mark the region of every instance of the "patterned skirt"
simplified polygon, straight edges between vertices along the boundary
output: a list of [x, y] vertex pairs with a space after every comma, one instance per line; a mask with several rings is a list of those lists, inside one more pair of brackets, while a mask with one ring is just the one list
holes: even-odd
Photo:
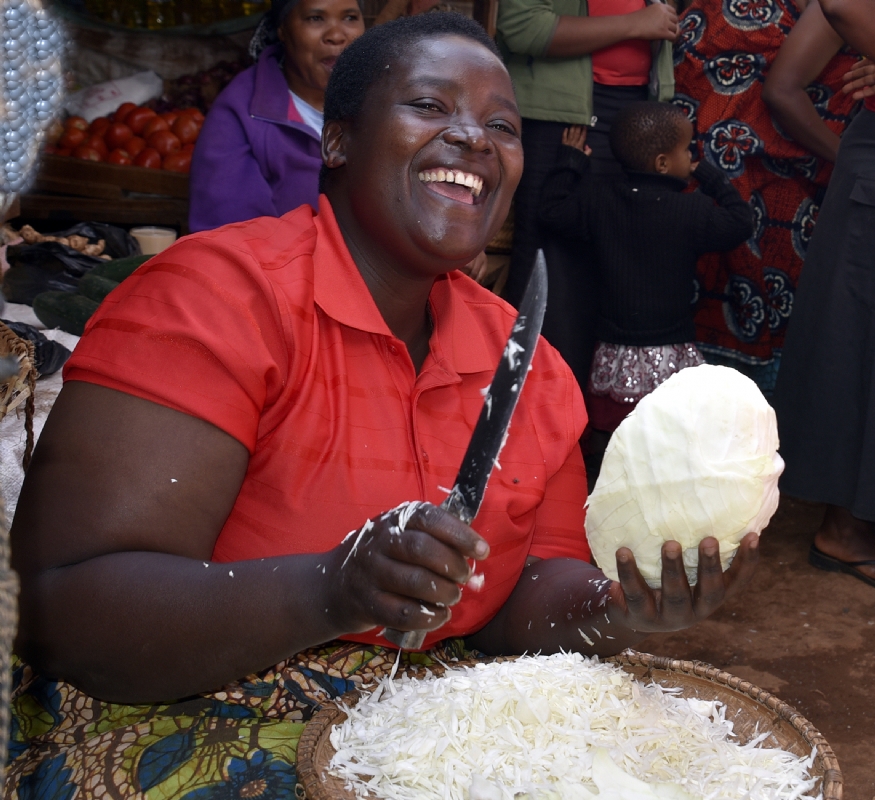
[[596, 430], [612, 432], [637, 405], [639, 401], [671, 376], [682, 369], [704, 363], [704, 359], [695, 345], [691, 343], [655, 346], [633, 346], [599, 342], [596, 348], [585, 398], [590, 424]]
[[[115, 798], [138, 800], [237, 800], [244, 797], [277, 800], [302, 796], [295, 769], [297, 745], [306, 723], [325, 701], [390, 674], [398, 651], [346, 642], [335, 642], [303, 652], [294, 658], [211, 693], [168, 704], [131, 706], [94, 699], [67, 683], [41, 678], [27, 665], [17, 660], [13, 663], [12, 718], [5, 792], [6, 800], [93, 800]], [[402, 652], [400, 666], [428, 665], [476, 656], [465, 649], [461, 640], [447, 640], [426, 653]]]

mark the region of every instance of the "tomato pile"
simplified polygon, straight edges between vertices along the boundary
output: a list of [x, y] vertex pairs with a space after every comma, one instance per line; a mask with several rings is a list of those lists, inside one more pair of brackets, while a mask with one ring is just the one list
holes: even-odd
[[151, 108], [124, 102], [112, 115], [95, 118], [90, 124], [81, 116], [69, 116], [63, 122], [56, 139], [45, 146], [45, 152], [120, 165], [131, 165], [187, 173], [190, 168], [192, 153], [205, 117], [198, 108], [176, 109], [159, 114]]

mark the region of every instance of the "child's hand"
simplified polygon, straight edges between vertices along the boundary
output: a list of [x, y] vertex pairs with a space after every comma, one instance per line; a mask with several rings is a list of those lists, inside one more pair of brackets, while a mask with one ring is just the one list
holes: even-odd
[[859, 62], [848, 72], [843, 77], [845, 84], [842, 91], [847, 94], [852, 94], [853, 100], [861, 100], [869, 96], [875, 95], [875, 64], [868, 59], [864, 58]]
[[570, 146], [583, 152], [587, 155], [591, 155], [592, 149], [585, 144], [587, 135], [587, 131], [586, 126], [576, 125], [567, 127], [563, 132], [561, 141], [563, 145]]

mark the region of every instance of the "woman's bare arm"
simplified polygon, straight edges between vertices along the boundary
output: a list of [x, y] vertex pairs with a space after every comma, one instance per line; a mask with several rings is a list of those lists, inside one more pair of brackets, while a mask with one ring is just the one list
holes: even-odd
[[[43, 431], [24, 484], [12, 531], [13, 565], [21, 578], [20, 623], [17, 651], [43, 675], [64, 679], [102, 699], [132, 702], [168, 700], [214, 689], [337, 636], [381, 626], [433, 629], [444, 623], [471, 571], [465, 558], [483, 558], [485, 544], [471, 529], [433, 506], [415, 515], [405, 537], [391, 536], [391, 521], [377, 521], [353, 556], [351, 540], [326, 553], [220, 564], [211, 561], [214, 545], [237, 496], [250, 458], [245, 446], [211, 424], [168, 408], [103, 387], [72, 381], [61, 391]], [[431, 613], [419, 613], [425, 603]]]
[[819, 157], [834, 162], [837, 156], [840, 139], [822, 120], [806, 91], [809, 84], [814, 81], [843, 45], [842, 39], [827, 22], [818, 3], [814, 0], [806, 9], [782, 46], [769, 72], [763, 88], [762, 97], [779, 126], [798, 143]]
[[550, 653], [567, 650], [606, 656], [634, 646], [649, 634], [684, 629], [706, 618], [728, 599], [740, 592], [753, 576], [758, 559], [758, 535], [747, 534], [731, 566], [726, 572], [722, 571], [717, 539], [707, 538], [700, 543], [698, 583], [690, 590], [684, 568], [682, 549], [677, 542], [665, 543], [662, 553], [662, 588], [658, 591], [649, 588], [637, 569], [632, 552], [627, 547], [617, 551], [618, 582], [608, 580], [601, 571], [586, 562], [569, 559], [530, 560], [511, 596], [493, 620], [468, 640], [487, 654]]
[[820, 0], [822, 9], [825, 17], [846, 43], [871, 60], [875, 60], [875, 0]]
[[622, 41], [637, 39], [674, 41], [678, 33], [678, 17], [674, 8], [666, 3], [656, 2], [649, 5], [643, 10], [624, 15], [598, 17], [560, 16], [554, 33], [546, 52], [547, 57], [575, 57], [591, 53]]

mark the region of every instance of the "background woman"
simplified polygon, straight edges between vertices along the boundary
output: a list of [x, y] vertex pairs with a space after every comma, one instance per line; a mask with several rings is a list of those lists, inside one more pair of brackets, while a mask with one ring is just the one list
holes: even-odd
[[809, 560], [817, 568], [849, 574], [875, 587], [875, 352], [875, 68], [875, 0], [823, 0], [823, 10], [841, 37], [869, 58], [848, 73], [848, 95], [864, 100], [864, 106], [842, 138], [836, 166], [806, 259], [774, 398], [786, 468], [780, 487], [793, 496], [826, 504], [825, 514], [810, 549]]
[[[320, 702], [389, 670], [397, 654], [382, 635], [386, 627], [429, 630], [425, 652], [403, 656], [424, 664], [477, 650], [488, 654], [581, 649], [581, 625], [599, 631], [589, 652], [615, 653], [654, 631], [681, 629], [708, 615], [750, 578], [756, 561], [756, 535], [748, 536], [728, 572], [721, 572], [717, 540], [702, 542], [697, 587], [690, 591], [678, 543], [664, 546], [662, 591], [649, 590], [627, 549], [618, 550], [620, 582], [610, 582], [591, 564], [583, 526], [586, 480], [578, 440], [586, 419], [580, 393], [566, 364], [541, 340], [502, 454], [502, 468], [490, 483], [474, 530], [438, 507], [454, 478], [516, 314], [507, 304], [457, 271], [493, 237], [505, 218], [521, 172], [520, 120], [509, 76], [485, 30], [464, 16], [442, 13], [409, 17], [374, 28], [346, 50], [334, 70], [326, 97], [323, 189], [318, 214], [308, 207], [184, 238], [143, 267], [103, 304], [76, 349], [23, 487], [11, 539], [22, 588], [16, 683], [10, 796], [95, 797], [111, 779], [119, 796], [139, 791], [158, 797], [291, 797], [297, 737]], [[466, 589], [474, 560], [485, 582], [479, 592]]]
[[[830, 176], [840, 134], [848, 124], [855, 101], [841, 91], [843, 75], [855, 61], [855, 55], [840, 50], [842, 42], [825, 22], [815, 1], [800, 15], [804, 2], [773, 0], [765, 4], [715, 3], [708, 0], [695, 0], [681, 18], [681, 31], [676, 48], [677, 102], [696, 124], [698, 155], [724, 170], [754, 212], [756, 227], [752, 239], [730, 252], [705, 255], [698, 264], [697, 343], [708, 361], [735, 367], [752, 377], [767, 395], [773, 390], [786, 328], [802, 263], [815, 221], [820, 200]], [[781, 73], [773, 82], [771, 70]], [[767, 77], [771, 90], [763, 89]]]
[[278, 216], [305, 203], [317, 206], [324, 93], [334, 64], [345, 47], [364, 32], [363, 14], [356, 0], [277, 0], [259, 26], [249, 48], [257, 63], [237, 76], [218, 97], [208, 113], [193, 156], [190, 178], [189, 228], [193, 232], [265, 215]]

